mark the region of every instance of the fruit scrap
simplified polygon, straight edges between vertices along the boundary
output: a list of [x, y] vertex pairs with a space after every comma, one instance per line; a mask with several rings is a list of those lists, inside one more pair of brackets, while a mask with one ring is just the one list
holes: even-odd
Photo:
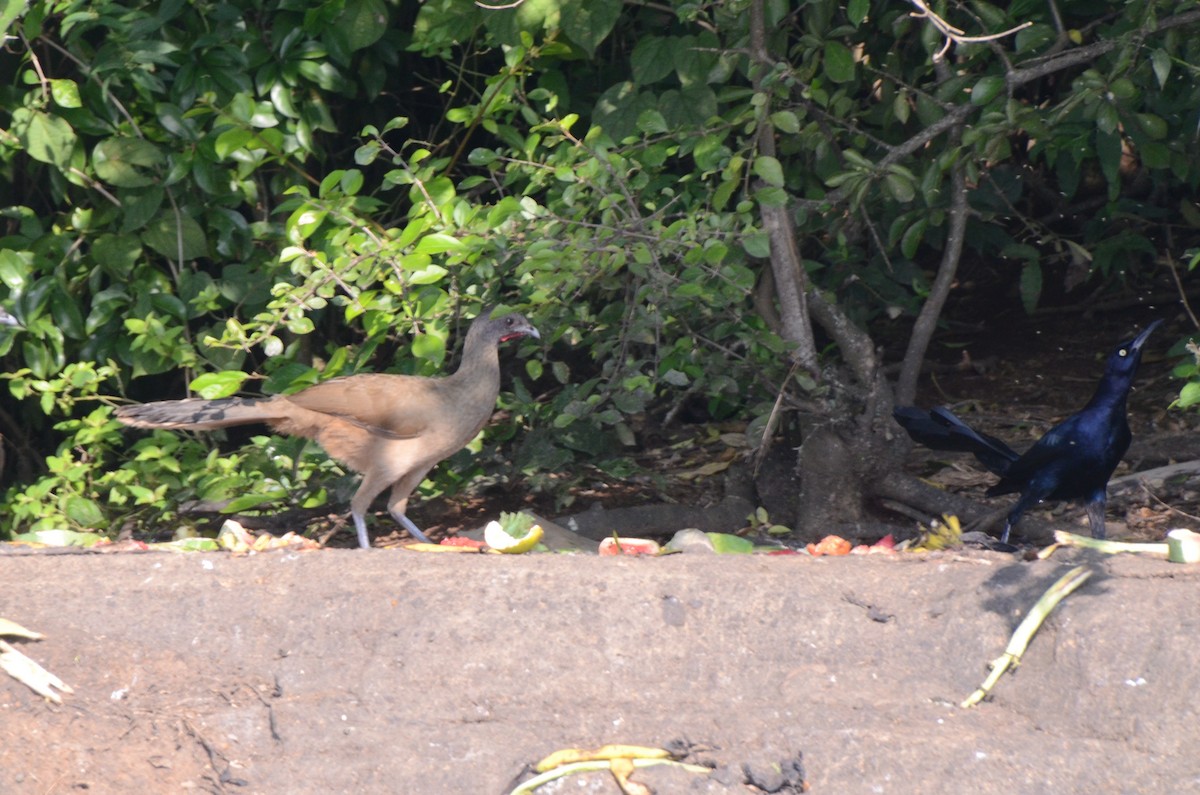
[[619, 537], [615, 535], [604, 539], [600, 542], [598, 552], [599, 556], [636, 555], [658, 555], [661, 549], [658, 543], [653, 540], [627, 537]]
[[463, 547], [475, 549], [481, 549], [487, 546], [485, 542], [461, 536], [452, 536], [441, 539], [440, 546], [457, 547]]
[[[256, 536], [235, 520], [229, 519], [223, 523], [216, 540], [218, 546], [237, 555], [261, 552], [278, 549], [317, 549], [320, 545], [316, 542], [290, 531], [278, 537], [266, 532]], [[184, 546], [184, 549], [207, 549], [206, 544]]]
[[889, 533], [874, 544], [870, 545], [861, 544], [856, 546], [851, 550], [851, 554], [892, 554], [895, 550], [895, 541], [893, 535]]
[[808, 553], [815, 557], [823, 556], [827, 555], [832, 556], [842, 556], [850, 553], [852, 545], [848, 540], [835, 535], [829, 535], [816, 544], [808, 544], [807, 549]]
[[517, 530], [519, 534], [515, 537], [497, 521], [491, 521], [485, 526], [484, 539], [488, 547], [503, 553], [512, 554], [517, 554], [529, 551], [535, 548], [541, 540], [544, 534], [544, 530], [540, 525], [534, 524], [526, 530]]

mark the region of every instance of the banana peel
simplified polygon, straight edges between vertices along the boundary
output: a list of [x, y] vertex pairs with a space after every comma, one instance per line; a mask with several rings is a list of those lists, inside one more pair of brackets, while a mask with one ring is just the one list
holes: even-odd
[[570, 748], [557, 751], [544, 758], [535, 766], [535, 770], [540, 773], [565, 765], [580, 762], [626, 758], [659, 759], [670, 759], [675, 757], [670, 751], [661, 748], [622, 744], [610, 744], [594, 749]]
[[1033, 637], [1051, 611], [1064, 599], [1089, 579], [1093, 572], [1087, 565], [1080, 565], [1070, 570], [1055, 582], [1034, 605], [1013, 633], [1004, 653], [990, 664], [991, 672], [980, 686], [959, 705], [965, 709], [973, 707], [987, 697], [1004, 673], [1016, 668]]
[[[60, 679], [4, 640], [0, 640], [0, 669], [13, 678], [21, 682], [48, 700], [58, 704], [63, 703], [58, 691], [69, 694], [75, 692]], [[35, 632], [7, 619], [0, 618], [0, 635], [35, 640], [44, 638], [43, 634]]]
[[440, 544], [421, 542], [415, 542], [408, 544], [401, 545], [403, 549], [419, 552], [460, 553], [488, 553], [494, 551], [483, 547], [451, 545]]
[[682, 762], [669, 750], [655, 747], [621, 744], [610, 744], [593, 749], [571, 748], [554, 752], [540, 761], [535, 767], [537, 775], [517, 786], [509, 795], [528, 795], [550, 781], [577, 773], [607, 770], [612, 774], [624, 794], [631, 795], [648, 792], [643, 786], [629, 780], [630, 776], [638, 769], [660, 765], [670, 765], [679, 767], [689, 772], [708, 775], [711, 771], [710, 767]]
[[956, 515], [943, 515], [942, 521], [933, 520], [929, 531], [923, 534], [917, 542], [908, 547], [909, 551], [935, 551], [960, 546], [962, 542], [962, 531], [960, 521]]

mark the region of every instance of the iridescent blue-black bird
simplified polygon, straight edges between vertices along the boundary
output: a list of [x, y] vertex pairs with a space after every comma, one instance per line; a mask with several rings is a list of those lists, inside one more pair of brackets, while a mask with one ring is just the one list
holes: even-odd
[[1108, 357], [1104, 373], [1090, 402], [1081, 410], [1055, 426], [1022, 455], [997, 438], [975, 430], [942, 406], [928, 411], [912, 407], [896, 407], [894, 417], [912, 439], [931, 449], [972, 453], [990, 471], [1000, 476], [1000, 481], [988, 489], [987, 496], [1017, 493], [1021, 495], [1008, 514], [1001, 541], [1005, 542], [1025, 511], [1046, 500], [1079, 500], [1085, 505], [1093, 537], [1101, 539], [1106, 535], [1105, 522], [1106, 488], [1110, 477], [1132, 442], [1127, 417], [1126, 401], [1141, 359], [1143, 345], [1163, 321], [1158, 319], [1132, 339], [1119, 345]]

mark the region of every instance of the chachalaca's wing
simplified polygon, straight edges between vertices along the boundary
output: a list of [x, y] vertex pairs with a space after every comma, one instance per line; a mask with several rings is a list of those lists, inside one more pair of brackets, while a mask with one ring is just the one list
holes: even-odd
[[373, 433], [390, 438], [401, 439], [419, 437], [448, 412], [453, 412], [455, 407], [447, 405], [439, 387], [439, 379], [386, 374], [360, 374], [325, 381], [286, 397], [287, 401], [307, 410], [337, 417]]

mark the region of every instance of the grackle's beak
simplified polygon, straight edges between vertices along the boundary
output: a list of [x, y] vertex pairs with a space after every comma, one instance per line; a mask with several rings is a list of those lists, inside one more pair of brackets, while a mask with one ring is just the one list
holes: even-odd
[[1154, 331], [1159, 327], [1164, 324], [1164, 320], [1160, 318], [1155, 320], [1151, 323], [1129, 343], [1125, 347], [1131, 352], [1135, 352], [1139, 351]]

